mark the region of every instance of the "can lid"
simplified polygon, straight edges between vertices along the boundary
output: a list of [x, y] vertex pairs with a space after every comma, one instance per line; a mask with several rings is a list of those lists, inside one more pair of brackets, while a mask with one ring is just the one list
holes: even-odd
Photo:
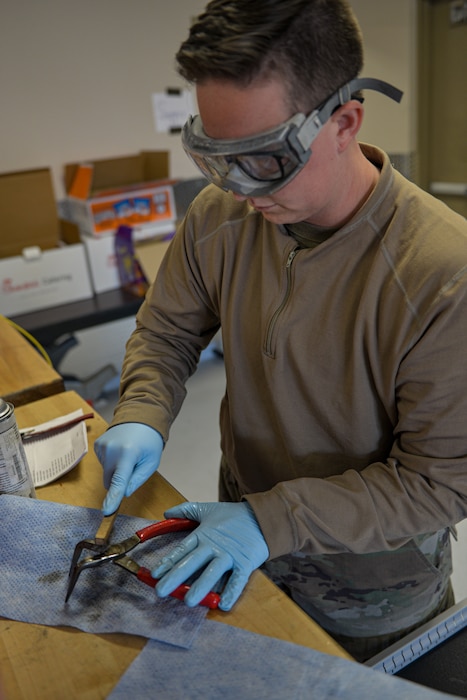
[[10, 407], [8, 403], [3, 400], [5, 399], [0, 398], [0, 420], [4, 418], [10, 411]]

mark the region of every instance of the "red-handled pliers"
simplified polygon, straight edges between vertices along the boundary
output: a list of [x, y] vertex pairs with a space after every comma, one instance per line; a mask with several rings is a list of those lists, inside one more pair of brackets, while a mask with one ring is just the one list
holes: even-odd
[[[79, 575], [83, 569], [99, 566], [109, 561], [116, 564], [137, 577], [140, 581], [154, 588], [159, 580], [152, 577], [148, 569], [141, 566], [125, 555], [140, 544], [161, 535], [182, 531], [190, 531], [198, 527], [198, 522], [184, 518], [173, 518], [154, 523], [139, 530], [133, 535], [121, 542], [109, 545], [103, 552], [86, 558], [77, 563], [70, 569], [66, 600], [68, 600], [74, 588]], [[220, 595], [211, 591], [199, 604], [213, 609], [217, 608], [220, 601]], [[182, 600], [189, 589], [189, 585], [181, 583], [170, 595]]]

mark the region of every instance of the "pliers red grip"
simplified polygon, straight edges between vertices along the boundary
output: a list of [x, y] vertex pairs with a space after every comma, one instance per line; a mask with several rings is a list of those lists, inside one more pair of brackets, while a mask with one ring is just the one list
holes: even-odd
[[[131, 536], [121, 542], [109, 545], [103, 552], [84, 559], [76, 564], [70, 571], [66, 599], [67, 601], [75, 585], [78, 577], [82, 570], [98, 566], [110, 561], [134, 575], [145, 584], [154, 587], [159, 580], [152, 577], [150, 571], [145, 567], [141, 566], [125, 555], [140, 544], [161, 535], [182, 531], [192, 531], [198, 526], [198, 522], [184, 518], [173, 518], [153, 523], [137, 531]], [[213, 609], [217, 608], [220, 601], [220, 595], [211, 591], [199, 604]], [[186, 584], [180, 584], [170, 595], [176, 598], [183, 600], [190, 586]]]

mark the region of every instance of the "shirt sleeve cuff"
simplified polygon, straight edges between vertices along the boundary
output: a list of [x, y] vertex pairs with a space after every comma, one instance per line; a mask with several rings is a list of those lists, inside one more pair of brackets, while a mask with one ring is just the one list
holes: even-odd
[[269, 549], [270, 554], [269, 559], [273, 559], [280, 556], [293, 552], [297, 550], [297, 542], [296, 529], [287, 504], [275, 490], [271, 490], [266, 492], [248, 494], [243, 497], [249, 504], [253, 510]]

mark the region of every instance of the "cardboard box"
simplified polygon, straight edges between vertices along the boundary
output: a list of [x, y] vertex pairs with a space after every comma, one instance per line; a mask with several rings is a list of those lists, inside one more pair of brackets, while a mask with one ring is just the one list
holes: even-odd
[[135, 249], [136, 256], [149, 283], [151, 284], [155, 279], [159, 268], [167, 249], [170, 245], [171, 239], [151, 241], [143, 241], [136, 244]]
[[65, 185], [67, 193], [67, 210], [69, 219], [78, 225], [82, 235], [97, 237], [115, 232], [120, 225], [132, 226], [135, 241], [166, 234], [168, 224], [176, 221], [176, 211], [173, 187], [175, 180], [169, 180], [168, 152], [146, 151], [136, 155], [93, 161], [85, 163], [71, 164], [65, 166]]
[[38, 246], [43, 250], [56, 247], [60, 234], [59, 223], [50, 169], [44, 168], [33, 170], [0, 174], [0, 258], [21, 255], [24, 248], [32, 246]]
[[85, 251], [76, 226], [59, 220], [50, 170], [46, 168], [0, 175], [0, 312], [5, 315], [24, 313], [92, 297], [93, 293], [90, 281]]
[[[83, 241], [86, 251], [93, 288], [95, 293], [99, 293], [112, 290], [121, 286], [114, 246], [114, 234], [99, 237], [97, 238], [83, 237]], [[165, 237], [145, 241], [135, 244], [135, 253], [148, 281], [152, 282], [157, 272], [158, 267], [174, 233], [173, 227], [170, 227]]]
[[91, 298], [93, 293], [90, 281], [83, 243], [79, 243], [43, 251], [38, 248], [24, 249], [29, 253], [0, 260], [0, 305], [1, 313], [8, 316], [29, 312], [70, 302]]

